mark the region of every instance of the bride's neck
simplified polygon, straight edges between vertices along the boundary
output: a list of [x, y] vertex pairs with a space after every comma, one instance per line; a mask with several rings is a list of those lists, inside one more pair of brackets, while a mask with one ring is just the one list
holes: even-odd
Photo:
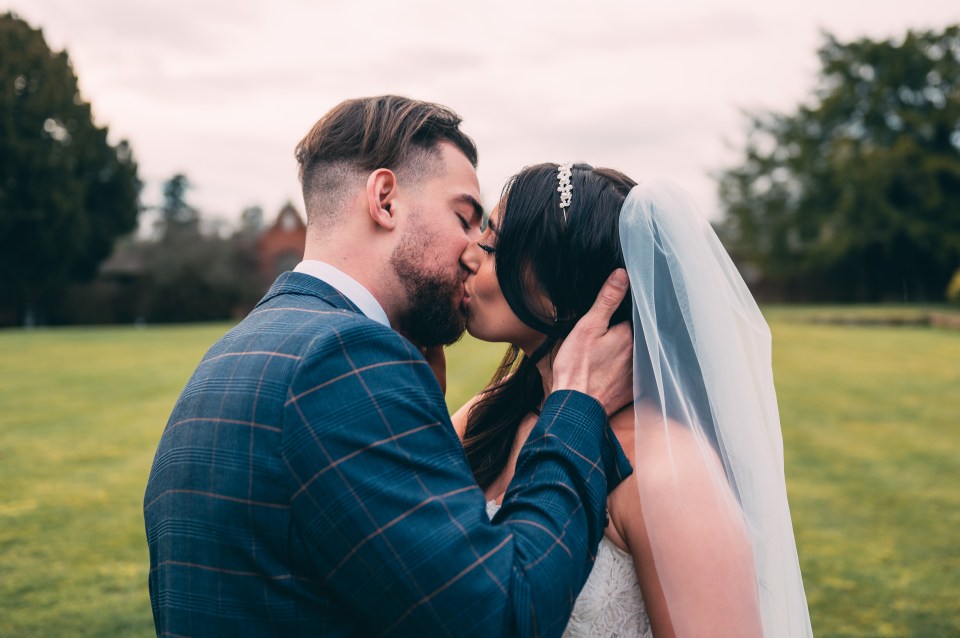
[[[548, 352], [543, 355], [535, 364], [540, 374], [542, 380], [544, 393], [544, 400], [549, 394], [551, 390], [553, 374], [552, 368], [555, 357], [560, 346], [559, 342], [554, 344]], [[536, 352], [543, 343], [542, 339], [534, 343], [514, 344], [524, 354], [528, 356]]]
[[555, 352], [551, 351], [545, 355], [535, 364], [540, 374], [543, 383], [544, 393], [544, 401], [550, 392], [552, 385], [552, 367]]

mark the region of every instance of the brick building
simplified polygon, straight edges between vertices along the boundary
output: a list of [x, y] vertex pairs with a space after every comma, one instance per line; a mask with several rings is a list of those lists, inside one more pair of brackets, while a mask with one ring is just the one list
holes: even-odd
[[268, 286], [282, 272], [293, 269], [303, 258], [306, 233], [306, 226], [298, 211], [288, 202], [280, 211], [273, 225], [263, 232], [257, 240], [257, 261], [261, 278]]

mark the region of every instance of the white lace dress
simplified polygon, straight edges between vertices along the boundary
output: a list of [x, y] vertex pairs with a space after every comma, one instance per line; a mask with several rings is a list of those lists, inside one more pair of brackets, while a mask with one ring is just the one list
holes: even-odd
[[[653, 638], [631, 555], [618, 548], [604, 536], [599, 545], [597, 557], [592, 570], [580, 594], [576, 599], [571, 617], [563, 635], [570, 638], [629, 637]], [[500, 506], [494, 501], [487, 501], [487, 513], [492, 518]]]

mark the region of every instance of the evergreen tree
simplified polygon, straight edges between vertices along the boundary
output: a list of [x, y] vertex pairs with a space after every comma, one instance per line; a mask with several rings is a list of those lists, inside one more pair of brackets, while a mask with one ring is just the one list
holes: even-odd
[[93, 278], [100, 263], [110, 255], [116, 238], [135, 229], [137, 220], [140, 183], [132, 151], [126, 140], [111, 146], [107, 128], [95, 125], [90, 106], [79, 93], [77, 79], [66, 52], [51, 52], [40, 30], [36, 30], [11, 12], [0, 16], [0, 289], [0, 324], [16, 321], [28, 303], [41, 307], [69, 283]]
[[900, 40], [841, 42], [828, 34], [820, 51], [821, 73], [814, 98], [791, 114], [764, 113], [752, 115], [743, 163], [722, 173], [719, 193], [727, 215], [721, 227], [722, 236], [738, 261], [761, 272], [765, 282], [806, 297], [864, 301], [890, 300], [941, 300], [951, 276], [960, 264], [960, 26], [951, 26], [941, 31], [909, 32]]

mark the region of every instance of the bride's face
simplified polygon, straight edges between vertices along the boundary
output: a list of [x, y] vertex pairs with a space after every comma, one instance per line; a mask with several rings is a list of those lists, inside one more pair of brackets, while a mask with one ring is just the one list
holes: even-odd
[[495, 267], [495, 254], [498, 241], [500, 214], [499, 205], [491, 214], [488, 226], [478, 241], [471, 244], [464, 253], [463, 260], [470, 272], [464, 285], [465, 293], [463, 302], [467, 331], [474, 337], [484, 341], [509, 343], [519, 346], [524, 352], [531, 353], [542, 343], [545, 337], [519, 320], [510, 307], [501, 290]]

